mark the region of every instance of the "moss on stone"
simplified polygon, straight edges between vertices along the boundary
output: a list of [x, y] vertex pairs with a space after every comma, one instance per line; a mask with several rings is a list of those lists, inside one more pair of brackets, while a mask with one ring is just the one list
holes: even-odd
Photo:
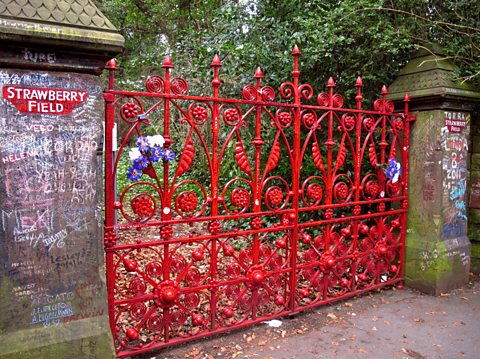
[[112, 338], [109, 330], [105, 325], [108, 321], [106, 316], [86, 319], [47, 328], [36, 328], [19, 330], [5, 335], [0, 335], [0, 359], [33, 359], [44, 358], [67, 359], [95, 358], [102, 359], [116, 358]]

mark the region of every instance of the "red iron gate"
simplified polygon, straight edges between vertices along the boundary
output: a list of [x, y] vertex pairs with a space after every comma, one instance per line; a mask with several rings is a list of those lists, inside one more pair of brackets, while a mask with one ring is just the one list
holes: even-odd
[[[357, 80], [356, 108], [344, 109], [342, 96], [334, 92], [334, 79], [328, 80], [328, 90], [315, 97], [311, 85], [299, 83], [299, 49], [293, 49], [293, 80], [282, 84], [277, 95], [272, 87], [261, 85], [262, 72], [259, 67], [254, 75], [255, 82], [242, 88], [243, 100], [219, 97], [221, 63], [217, 55], [213, 60], [213, 95], [209, 97], [187, 95], [188, 86], [184, 79], [171, 77], [172, 63], [168, 55], [164, 62], [165, 77], [151, 76], [146, 81], [147, 92], [128, 92], [114, 89], [115, 62], [109, 62], [109, 88], [106, 92], [106, 202], [105, 245], [110, 322], [119, 358], [267, 320], [402, 281], [404, 244], [406, 228], [409, 131], [408, 94], [405, 99], [405, 114], [393, 113], [393, 103], [386, 99], [387, 89], [383, 88], [373, 110], [362, 109], [362, 79]], [[116, 119], [129, 127], [116, 156], [112, 151], [112, 131]]]

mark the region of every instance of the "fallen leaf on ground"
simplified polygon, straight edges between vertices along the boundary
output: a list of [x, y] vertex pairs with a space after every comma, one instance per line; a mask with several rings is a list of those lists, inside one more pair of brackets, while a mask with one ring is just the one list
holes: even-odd
[[376, 320], [377, 322], [379, 318], [375, 316], [373, 318], [372, 316], [372, 321], [376, 322]]
[[347, 307], [351, 307], [354, 305], [352, 303], [348, 302], [347, 301], [344, 305]]
[[327, 316], [328, 318], [333, 319], [337, 319], [337, 316], [336, 315], [332, 313], [328, 313]]
[[256, 344], [259, 346], [265, 346], [267, 342], [267, 340], [263, 340], [261, 341], [260, 341]]
[[362, 348], [359, 348], [357, 351], [361, 353], [368, 353], [368, 351]]
[[244, 338], [247, 342], [248, 343], [255, 339], [256, 337], [255, 333], [251, 333], [253, 334], [244, 334], [243, 336]]
[[424, 319], [420, 318], [414, 318], [415, 323], [416, 322], [421, 322], [419, 323], [426, 321]]
[[388, 320], [384, 320], [384, 324], [386, 325], [390, 325], [390, 322]]
[[465, 323], [461, 321], [462, 322], [454, 322], [453, 325], [459, 327], [457, 326], [467, 325]]
[[185, 354], [186, 357], [194, 357], [198, 355], [199, 353], [200, 355], [200, 349], [196, 348], [193, 348], [191, 351]]
[[448, 293], [441, 293], [440, 296], [443, 297], [449, 296], [452, 294]]
[[466, 297], [460, 297], [460, 299], [467, 301], [468, 301], [470, 300]]

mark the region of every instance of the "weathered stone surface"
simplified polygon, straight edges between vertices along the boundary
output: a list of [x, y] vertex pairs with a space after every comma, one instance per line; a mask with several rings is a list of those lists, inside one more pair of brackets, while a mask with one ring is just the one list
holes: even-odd
[[[409, 193], [410, 203], [408, 216], [405, 273], [405, 281], [407, 285], [435, 295], [452, 289], [467, 281], [470, 265], [470, 245], [467, 235], [467, 214], [466, 206], [467, 166], [469, 135], [469, 128], [462, 124], [468, 122], [469, 114], [449, 111], [438, 110], [420, 112], [413, 127], [410, 150]], [[460, 119], [459, 123], [450, 122], [453, 118]]]
[[[91, 350], [109, 351], [109, 355], [89, 357], [113, 357], [112, 342], [108, 327], [105, 284], [100, 274], [103, 264], [103, 249], [100, 243], [101, 158], [96, 154], [102, 142], [103, 97], [98, 77], [91, 75], [32, 71], [13, 69], [0, 69], [0, 204], [2, 225], [0, 229], [0, 256], [2, 263], [0, 270], [0, 343], [10, 342], [8, 346], [0, 344], [0, 357], [34, 357], [36, 353], [45, 353], [45, 357], [57, 358], [88, 357], [61, 353], [80, 353], [82, 344], [95, 342], [95, 326], [101, 330], [102, 343], [97, 342]], [[28, 340], [29, 333], [35, 333], [32, 340]], [[25, 340], [10, 341], [18, 337]], [[82, 327], [83, 322], [92, 324]], [[31, 342], [31, 347], [25, 344]]]
[[53, 327], [47, 329], [41, 328], [27, 329], [19, 330], [15, 332], [0, 336], [0, 359], [37, 359], [41, 358], [70, 359], [81, 359], [85, 358], [98, 359], [111, 359], [116, 358], [112, 350], [111, 337], [108, 333], [110, 331], [104, 326], [107, 321], [105, 317], [90, 318], [67, 323], [61, 326]]
[[[470, 172], [470, 179], [469, 192], [470, 199], [469, 204], [471, 209], [480, 209], [480, 171], [476, 171], [472, 170]], [[472, 217], [471, 220], [473, 220]]]
[[90, 0], [63, 0], [59, 1], [45, 0], [31, 0], [27, 1], [13, 0], [0, 0], [0, 67], [21, 67], [80, 72], [101, 73], [105, 63], [123, 50], [124, 40], [114, 27], [95, 6]]
[[473, 273], [480, 274], [480, 238], [476, 237], [479, 239], [477, 240], [473, 240], [471, 244], [472, 245], [471, 250], [471, 270]]
[[470, 264], [470, 248], [471, 244], [466, 236], [444, 241], [437, 242], [425, 240], [414, 236], [407, 236], [405, 267], [405, 284], [410, 287], [417, 289], [429, 294], [438, 295], [449, 291], [468, 281]]

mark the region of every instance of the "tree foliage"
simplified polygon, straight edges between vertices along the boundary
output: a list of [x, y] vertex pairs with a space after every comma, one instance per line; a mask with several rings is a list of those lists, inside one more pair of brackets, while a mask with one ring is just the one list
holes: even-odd
[[293, 45], [298, 44], [302, 52], [300, 67], [302, 72], [301, 81], [310, 83], [317, 92], [323, 89], [329, 76], [334, 76], [340, 92], [352, 91], [357, 75], [362, 75], [365, 85], [365, 94], [371, 96], [378, 92], [383, 83], [391, 83], [407, 60], [410, 52], [431, 42], [440, 44], [459, 67], [458, 78], [478, 85], [480, 76], [480, 4], [477, 0], [455, 1], [425, 0], [303, 0], [209, 0], [205, 1], [193, 0], [98, 0], [97, 4], [126, 38], [126, 50], [120, 57], [120, 85], [139, 89], [147, 74], [159, 72], [165, 53], [171, 53], [176, 67], [175, 74], [186, 77], [194, 94], [208, 94], [211, 75], [209, 65], [215, 52], [219, 54], [223, 64], [221, 75], [223, 83], [220, 93], [224, 96], [237, 96], [244, 84], [251, 82], [256, 66], [262, 66], [268, 84], [275, 86], [289, 79], [292, 66], [290, 53]]

